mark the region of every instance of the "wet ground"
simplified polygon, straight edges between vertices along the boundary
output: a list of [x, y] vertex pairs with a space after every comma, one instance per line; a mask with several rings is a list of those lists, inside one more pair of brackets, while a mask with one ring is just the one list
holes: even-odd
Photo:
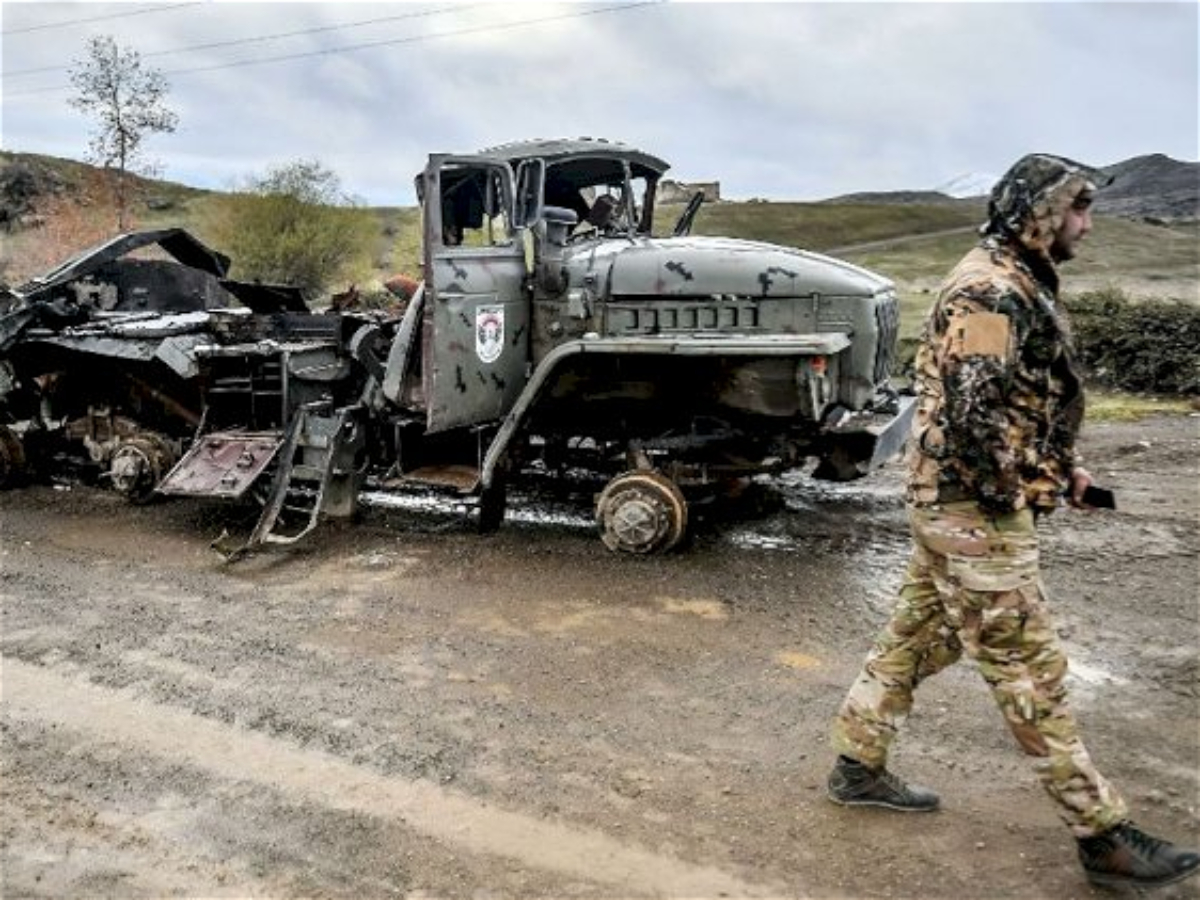
[[[582, 498], [518, 494], [500, 533], [479, 537], [464, 513], [422, 503], [395, 510], [375, 501], [358, 526], [324, 527], [308, 542], [225, 564], [207, 546], [223, 529], [245, 527], [244, 515], [222, 506], [182, 502], [136, 507], [93, 489], [26, 488], [0, 496], [0, 584], [3, 697], [0, 867], [3, 897], [560, 897], [1081, 898], [1134, 895], [1089, 889], [1073, 861], [1074, 848], [970, 665], [961, 664], [925, 686], [892, 761], [897, 770], [942, 792], [944, 810], [917, 818], [836, 808], [824, 800], [828, 723], [889, 607], [908, 548], [896, 466], [867, 481], [832, 488], [797, 477], [778, 484], [776, 512], [751, 522], [705, 515], [684, 551], [659, 558], [615, 557], [601, 546]], [[1072, 664], [1073, 700], [1094, 759], [1125, 794], [1146, 829], [1193, 843], [1200, 841], [1200, 612], [1197, 599], [1200, 419], [1165, 419], [1090, 428], [1083, 446], [1095, 475], [1118, 492], [1117, 514], [1062, 512], [1044, 526], [1045, 575]], [[1155, 892], [1159, 898], [1200, 897], [1199, 880]]]

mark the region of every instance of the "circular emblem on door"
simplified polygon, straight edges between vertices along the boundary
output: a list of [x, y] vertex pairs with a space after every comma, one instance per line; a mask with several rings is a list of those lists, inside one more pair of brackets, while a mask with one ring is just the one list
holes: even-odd
[[485, 306], [477, 308], [475, 322], [475, 343], [477, 356], [481, 362], [490, 364], [496, 361], [503, 351], [504, 335], [504, 306]]

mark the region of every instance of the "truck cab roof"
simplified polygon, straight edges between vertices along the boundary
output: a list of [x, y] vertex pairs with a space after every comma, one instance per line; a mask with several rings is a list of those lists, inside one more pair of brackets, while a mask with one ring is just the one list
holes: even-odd
[[659, 158], [622, 143], [603, 139], [583, 137], [571, 139], [535, 139], [508, 143], [484, 149], [479, 152], [502, 157], [514, 166], [524, 160], [540, 158], [550, 165], [577, 158], [594, 160], [597, 177], [603, 177], [606, 168], [626, 161], [630, 164], [632, 177], [660, 176], [670, 168], [670, 164]]

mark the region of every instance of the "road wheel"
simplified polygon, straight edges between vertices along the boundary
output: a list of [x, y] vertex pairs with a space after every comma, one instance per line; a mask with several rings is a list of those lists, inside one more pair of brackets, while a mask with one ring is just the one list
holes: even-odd
[[7, 426], [0, 424], [0, 489], [4, 489], [14, 486], [20, 479], [26, 470], [27, 462], [22, 442], [15, 432]]
[[597, 500], [596, 515], [602, 539], [609, 549], [618, 552], [645, 554], [668, 551], [679, 543], [686, 532], [688, 515], [686, 501], [677, 485], [663, 474], [653, 470], [638, 470], [618, 475], [607, 484]]
[[166, 441], [153, 433], [145, 432], [122, 442], [111, 458], [109, 472], [114, 487], [135, 504], [145, 504], [153, 498], [155, 489], [174, 463], [174, 455]]

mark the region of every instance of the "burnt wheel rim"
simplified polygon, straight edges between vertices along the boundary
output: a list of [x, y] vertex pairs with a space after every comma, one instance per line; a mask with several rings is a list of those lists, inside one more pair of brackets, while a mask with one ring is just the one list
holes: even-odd
[[687, 504], [677, 484], [657, 471], [636, 471], [622, 474], [610, 481], [598, 499], [596, 512], [602, 540], [612, 551], [643, 554], [667, 551], [678, 544], [687, 528]]

